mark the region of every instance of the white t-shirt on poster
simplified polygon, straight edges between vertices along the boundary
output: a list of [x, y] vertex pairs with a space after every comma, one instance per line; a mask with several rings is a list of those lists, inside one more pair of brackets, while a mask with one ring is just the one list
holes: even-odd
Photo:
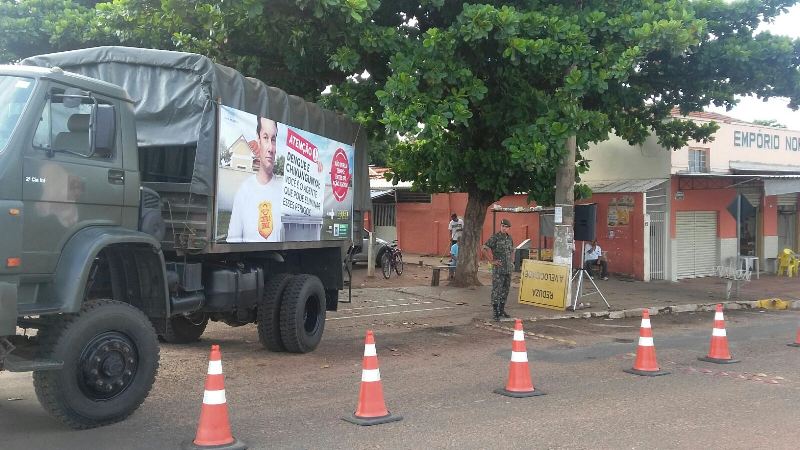
[[254, 174], [245, 180], [238, 189], [234, 199], [227, 237], [227, 242], [280, 242], [282, 238], [281, 204], [282, 200], [282, 182], [275, 175], [268, 184], [260, 184]]

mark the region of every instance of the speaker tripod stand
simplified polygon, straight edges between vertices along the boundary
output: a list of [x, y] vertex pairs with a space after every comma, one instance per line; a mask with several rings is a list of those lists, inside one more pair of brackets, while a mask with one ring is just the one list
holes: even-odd
[[[573, 275], [570, 281], [571, 285], [572, 286], [576, 279], [577, 283], [573, 302], [571, 306], [573, 311], [577, 310], [580, 304], [580, 298], [588, 295], [599, 294], [610, 311], [611, 307], [600, 289], [594, 281], [590, 272], [586, 270], [585, 260], [587, 251], [586, 252], [585, 243], [581, 246], [582, 250], [581, 255], [581, 266]], [[594, 286], [596, 292], [590, 292], [586, 294], [583, 294], [584, 278], [588, 278], [589, 282]], [[602, 257], [602, 255], [597, 255], [598, 259]]]
[[[573, 283], [577, 280], [577, 286], [576, 286], [574, 298], [571, 309], [575, 311], [581, 303], [579, 301], [581, 297], [595, 294], [599, 294], [610, 311], [611, 307], [600, 289], [594, 281], [590, 273], [583, 267], [580, 267], [573, 275], [570, 282]], [[588, 278], [595, 289], [595, 292], [590, 292], [584, 295], [583, 292], [584, 278]]]

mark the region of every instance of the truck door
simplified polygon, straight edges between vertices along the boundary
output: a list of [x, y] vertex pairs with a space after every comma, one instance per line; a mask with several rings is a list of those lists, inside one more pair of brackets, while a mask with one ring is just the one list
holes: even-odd
[[23, 201], [24, 207], [23, 258], [28, 273], [53, 273], [61, 248], [77, 230], [92, 225], [121, 225], [125, 181], [119, 145], [118, 127], [113, 123], [104, 125], [113, 127], [115, 142], [111, 150], [93, 152], [91, 144], [92, 129], [93, 111], [99, 106], [119, 109], [118, 101], [94, 93], [51, 82], [46, 97], [40, 100], [40, 115], [33, 140], [25, 155], [23, 165]]

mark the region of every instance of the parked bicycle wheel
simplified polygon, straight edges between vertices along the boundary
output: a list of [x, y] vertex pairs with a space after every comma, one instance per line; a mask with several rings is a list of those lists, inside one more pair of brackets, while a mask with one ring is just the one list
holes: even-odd
[[386, 279], [389, 279], [391, 274], [392, 268], [390, 253], [390, 251], [386, 251], [383, 255], [381, 259], [381, 266], [383, 274]]
[[395, 263], [394, 267], [396, 272], [398, 276], [402, 275], [404, 267], [403, 261], [402, 258], [402, 254], [398, 251], [395, 255]]

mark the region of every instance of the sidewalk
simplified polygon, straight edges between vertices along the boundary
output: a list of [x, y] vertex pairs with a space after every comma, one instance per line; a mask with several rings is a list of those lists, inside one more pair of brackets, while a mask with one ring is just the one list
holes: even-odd
[[[741, 283], [738, 298], [735, 294], [735, 284], [730, 300], [726, 300], [726, 281], [717, 277], [711, 277], [683, 280], [678, 282], [660, 281], [645, 282], [619, 278], [612, 275], [608, 281], [594, 280], [612, 307], [609, 312], [599, 294], [586, 295], [579, 301], [590, 306], [574, 312], [553, 310], [518, 303], [519, 273], [514, 273], [512, 279], [512, 285], [507, 307], [520, 316], [536, 320], [575, 317], [605, 317], [616, 318], [640, 316], [642, 308], [649, 308], [651, 314], [712, 310], [717, 303], [724, 303], [726, 309], [766, 308], [773, 309], [800, 309], [800, 277], [788, 278], [762, 273], [759, 280], [754, 275], [751, 281]], [[403, 292], [455, 302], [464, 302], [472, 305], [489, 304], [491, 291], [491, 275], [483, 264], [479, 269], [479, 278], [485, 285], [473, 288], [457, 288], [448, 286], [447, 276], [443, 272], [441, 286], [430, 286], [430, 278], [416, 275], [414, 284], [394, 287]], [[439, 265], [440, 257], [408, 255], [405, 259], [407, 265], [419, 266], [420, 260], [423, 265], [419, 270], [430, 272], [430, 266]], [[595, 291], [590, 283], [585, 283], [584, 295]]]

